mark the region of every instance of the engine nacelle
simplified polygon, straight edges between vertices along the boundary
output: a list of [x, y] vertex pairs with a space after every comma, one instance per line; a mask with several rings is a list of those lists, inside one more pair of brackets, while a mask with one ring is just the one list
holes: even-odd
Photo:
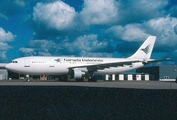
[[78, 69], [73, 69], [75, 70], [70, 70], [70, 74], [72, 78], [73, 77], [75, 79], [82, 79], [84, 76], [85, 74], [86, 73]]

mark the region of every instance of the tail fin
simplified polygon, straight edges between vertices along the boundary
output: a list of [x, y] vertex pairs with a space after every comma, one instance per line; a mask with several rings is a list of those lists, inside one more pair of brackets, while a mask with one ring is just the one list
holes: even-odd
[[128, 58], [142, 59], [150, 59], [153, 48], [156, 40], [156, 36], [149, 36], [137, 51], [131, 56]]

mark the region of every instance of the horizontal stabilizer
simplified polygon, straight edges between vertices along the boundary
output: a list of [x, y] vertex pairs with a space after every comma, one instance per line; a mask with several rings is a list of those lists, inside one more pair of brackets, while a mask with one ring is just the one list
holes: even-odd
[[146, 63], [151, 63], [158, 62], [172, 60], [169, 58], [164, 58], [162, 59], [150, 59], [147, 61], [144, 62]]

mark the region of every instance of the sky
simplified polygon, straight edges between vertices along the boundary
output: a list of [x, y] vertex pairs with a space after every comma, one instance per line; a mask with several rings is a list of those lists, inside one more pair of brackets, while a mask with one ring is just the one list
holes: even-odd
[[0, 62], [9, 62], [16, 58], [27, 56], [73, 56], [80, 57], [78, 56], [89, 57], [112, 57], [116, 58], [121, 57], [128, 57], [135, 52], [148, 36], [152, 35], [157, 37], [156, 43], [153, 51], [152, 58], [163, 58], [168, 57], [172, 59], [171, 61], [160, 63], [157, 64], [164, 64], [177, 65], [177, 0], [29, 0], [0, 0]]

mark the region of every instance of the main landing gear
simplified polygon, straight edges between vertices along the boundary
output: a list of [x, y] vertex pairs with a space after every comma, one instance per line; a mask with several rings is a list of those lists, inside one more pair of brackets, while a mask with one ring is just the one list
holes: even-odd
[[29, 75], [26, 75], [26, 81], [29, 82], [30, 80], [30, 79]]

